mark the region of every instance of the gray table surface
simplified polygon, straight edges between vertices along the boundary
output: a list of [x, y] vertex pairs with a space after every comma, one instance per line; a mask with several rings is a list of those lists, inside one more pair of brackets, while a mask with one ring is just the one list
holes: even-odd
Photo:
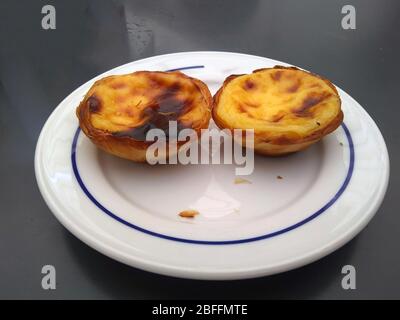
[[[400, 149], [398, 144], [400, 131], [399, 78], [400, 36], [400, 2], [396, 0], [371, 1], [363, 0], [330, 1], [308, 0], [264, 1], [260, 0], [166, 1], [59, 1], [0, 1], [0, 285], [0, 298], [75, 299], [131, 298], [136, 299], [163, 298], [303, 298], [307, 299], [400, 298], [400, 215], [398, 202]], [[155, 275], [120, 264], [88, 247], [61, 226], [47, 207], [39, 192], [34, 175], [34, 151], [37, 138], [46, 119], [62, 99], [77, 87], [98, 74], [116, 66], [142, 58], [165, 53], [196, 50], [216, 50], [249, 53], [284, 61], [324, 75], [353, 96], [376, 121], [387, 143], [391, 161], [391, 176], [388, 191], [382, 206], [370, 224], [352, 241], [334, 253], [312, 264], [296, 270], [273, 276], [249, 280], [222, 282], [184, 280]], [[46, 291], [41, 288], [41, 267], [47, 264], [55, 265], [57, 272], [57, 290]], [[341, 267], [347, 264], [355, 265], [357, 272], [357, 289], [344, 291], [341, 286]], [[56, 7], [56, 30], [45, 31], [41, 27], [41, 7], [49, 2]], [[341, 26], [341, 7], [351, 3], [356, 9], [356, 30], [344, 30]]]

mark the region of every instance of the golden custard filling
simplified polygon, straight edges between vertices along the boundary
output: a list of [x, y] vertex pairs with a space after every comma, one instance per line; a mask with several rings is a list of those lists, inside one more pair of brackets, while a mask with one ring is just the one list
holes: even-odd
[[234, 129], [254, 129], [256, 141], [259, 134], [267, 142], [280, 144], [285, 143], [296, 143], [300, 140], [308, 137], [331, 126], [333, 121], [337, 121], [341, 114], [341, 104], [339, 96], [334, 86], [328, 81], [316, 75], [294, 68], [278, 67], [256, 70], [252, 74], [233, 76], [229, 77], [214, 98], [213, 116], [220, 127]]
[[[76, 111], [81, 129], [92, 142], [105, 151], [116, 156], [138, 162], [147, 162], [146, 150], [153, 144], [154, 139], [147, 140], [148, 133], [153, 129], [160, 129], [168, 140], [175, 137], [183, 129], [193, 129], [196, 135], [200, 135], [202, 129], [208, 127], [211, 116], [212, 97], [206, 85], [201, 81], [179, 72], [138, 71], [130, 74], [109, 76], [96, 81], [86, 94]], [[175, 127], [177, 132], [171, 133], [174, 137], [169, 136], [170, 132], [169, 127], [171, 122]], [[174, 153], [167, 151], [163, 156], [168, 157]], [[179, 142], [179, 148], [185, 143]]]
[[113, 133], [125, 134], [140, 140], [145, 140], [145, 133], [152, 128], [167, 129], [169, 121], [178, 121], [179, 126], [191, 128], [203, 125], [204, 119], [204, 114], [209, 114], [209, 107], [202, 91], [192, 79], [178, 72], [147, 72], [143, 71], [125, 75], [111, 76], [96, 82], [87, 94], [85, 100], [89, 113], [89, 121], [93, 128]]

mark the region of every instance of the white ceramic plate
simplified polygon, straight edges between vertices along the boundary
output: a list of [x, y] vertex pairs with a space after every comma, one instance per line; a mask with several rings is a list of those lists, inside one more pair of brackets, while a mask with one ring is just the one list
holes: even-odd
[[[152, 166], [125, 161], [99, 151], [79, 130], [75, 109], [94, 81], [107, 75], [128, 73], [138, 70], [165, 70], [178, 69], [207, 83], [213, 94], [229, 74], [248, 73], [257, 68], [288, 64], [266, 58], [242, 54], [218, 52], [188, 52], [158, 56], [130, 63], [107, 72], [86, 83], [69, 95], [54, 111], [44, 126], [37, 144], [35, 159], [36, 176], [42, 194], [49, 207], [62, 224], [84, 242], [106, 255], [126, 264], [149, 271], [178, 277], [201, 279], [233, 279], [257, 277], [289, 270], [314, 261], [332, 252], [353, 238], [372, 218], [382, 201], [387, 187], [389, 172], [388, 153], [382, 136], [374, 122], [360, 105], [346, 93], [338, 88], [345, 116], [343, 125], [322, 141], [303, 152], [284, 158], [255, 157], [255, 171], [247, 178], [252, 184], [235, 184], [235, 165], [166, 165]], [[179, 217], [178, 213], [189, 208], [197, 209], [201, 214], [191, 220]]]

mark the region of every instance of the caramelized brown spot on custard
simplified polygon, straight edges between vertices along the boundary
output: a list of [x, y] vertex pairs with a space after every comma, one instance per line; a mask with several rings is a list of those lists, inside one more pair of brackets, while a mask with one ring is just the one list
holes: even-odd
[[134, 116], [134, 115], [136, 111], [131, 109], [132, 108], [127, 107], [129, 108], [126, 107], [122, 109], [124, 114], [125, 114], [129, 116]]
[[253, 103], [247, 102], [242, 105], [244, 105], [246, 109], [250, 109], [259, 108], [260, 105]]
[[198, 215], [199, 215], [199, 212], [196, 210], [184, 210], [179, 213], [179, 216], [183, 218], [193, 218]]
[[277, 71], [271, 74], [271, 78], [275, 81], [279, 81], [283, 73], [283, 71]]
[[291, 93], [295, 93], [298, 89], [299, 88], [301, 83], [299, 79], [297, 79], [296, 83], [295, 83], [287, 89], [287, 92]]
[[285, 136], [279, 136], [281, 137], [277, 137], [275, 140], [275, 143], [278, 144], [290, 144], [292, 141], [293, 140]]
[[253, 118], [255, 117], [248, 111], [251, 109], [259, 107], [251, 104], [242, 103], [237, 107], [239, 107], [239, 111], [242, 113], [246, 113], [248, 117]]
[[310, 111], [309, 109], [317, 105], [330, 96], [332, 94], [317, 95], [311, 94], [303, 100], [302, 104], [300, 107], [293, 109], [293, 111], [297, 116], [301, 117], [305, 117], [310, 116]]
[[[150, 86], [151, 87], [165, 87], [167, 82], [166, 83], [166, 79], [165, 79], [157, 74], [158, 73], [153, 73], [155, 74], [149, 74], [147, 75]], [[178, 83], [177, 85], [179, 85]]]
[[256, 89], [256, 84], [252, 81], [249, 79], [247, 79], [244, 83], [243, 87], [245, 90], [249, 90]]
[[120, 82], [114, 82], [116, 83], [112, 83], [111, 86], [110, 84], [111, 88], [116, 89], [121, 89], [126, 87], [127, 85], [126, 83]]
[[101, 103], [99, 99], [97, 97], [93, 96], [92, 96], [88, 98], [86, 103], [87, 103], [88, 108], [90, 113], [94, 113], [99, 112], [101, 107]]
[[244, 104], [240, 104], [239, 103], [238, 108], [241, 113], [247, 113], [247, 109]]
[[274, 122], [278, 122], [283, 119], [284, 116], [286, 115], [285, 112], [280, 112], [278, 113], [273, 116], [271, 121]]

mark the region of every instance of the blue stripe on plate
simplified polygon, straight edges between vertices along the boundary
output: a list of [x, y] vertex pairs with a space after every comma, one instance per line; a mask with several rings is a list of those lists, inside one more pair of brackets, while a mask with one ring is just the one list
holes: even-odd
[[[240, 239], [220, 241], [195, 240], [170, 236], [152, 231], [133, 224], [121, 218], [103, 206], [89, 191], [85, 185], [79, 173], [78, 167], [76, 162], [77, 142], [81, 131], [79, 126], [75, 133], [72, 145], [71, 158], [73, 171], [78, 183], [85, 194], [99, 209], [112, 218], [127, 226], [143, 233], [163, 239], [193, 244], [210, 245], [226, 245], [246, 243], [271, 238], [286, 233], [303, 225], [314, 219], [323, 213], [337, 201], [346, 189], [351, 179], [354, 169], [355, 155], [353, 141], [350, 132], [345, 123], [342, 123], [342, 127], [348, 140], [350, 155], [349, 168], [343, 183], [335, 195], [321, 208], [300, 222], [274, 232], [255, 237]], [[204, 66], [189, 66], [185, 67], [167, 70], [170, 71], [185, 70], [199, 68], [204, 68]]]
[[204, 65], [198, 65], [194, 66], [189, 66], [185, 67], [177, 68], [166, 70], [167, 72], [174, 71], [179, 71], [184, 70], [195, 69], [204, 68]]

